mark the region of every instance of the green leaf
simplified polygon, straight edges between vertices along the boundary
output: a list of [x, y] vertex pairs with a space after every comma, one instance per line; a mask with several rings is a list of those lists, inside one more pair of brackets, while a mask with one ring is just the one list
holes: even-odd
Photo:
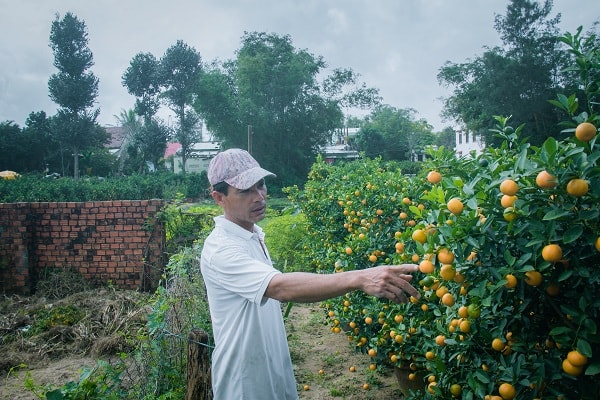
[[525, 253], [521, 255], [516, 263], [514, 263], [514, 267], [517, 268], [522, 266], [526, 264], [533, 256], [533, 254], [529, 252], [530, 253]]
[[523, 146], [520, 153], [519, 157], [515, 164], [515, 168], [518, 170], [526, 170], [529, 164], [527, 147]]
[[588, 357], [592, 357], [592, 349], [590, 345], [586, 340], [582, 339], [578, 339], [576, 348], [579, 352]]
[[557, 336], [570, 333], [572, 332], [572, 329], [568, 327], [564, 326], [560, 326], [552, 329], [549, 334], [551, 335], [549, 336]]
[[558, 108], [562, 109], [566, 111], [566, 109], [559, 101], [555, 100], [549, 100], [548, 102], [553, 105], [557, 107]]
[[583, 210], [579, 212], [579, 215], [580, 219], [585, 220], [591, 220], [598, 219], [600, 215], [600, 214], [599, 210], [595, 209], [596, 210]]
[[558, 147], [557, 141], [553, 137], [549, 137], [544, 143], [542, 147], [542, 150], [540, 154], [541, 159], [548, 165], [554, 165], [553, 164]]
[[566, 210], [558, 209], [554, 209], [545, 214], [542, 220], [546, 221], [558, 219], [566, 216], [570, 215], [570, 212]]
[[57, 389], [46, 393], [45, 395], [47, 400], [62, 400], [65, 398], [64, 397], [60, 389]]
[[504, 253], [504, 258], [508, 265], [508, 266], [512, 267], [515, 263], [516, 259], [514, 256], [513, 257], [509, 250], [506, 250]]
[[492, 303], [492, 298], [488, 296], [488, 297], [483, 298], [481, 302], [481, 305], [485, 307], [490, 307]]
[[590, 365], [586, 368], [585, 375], [592, 376], [592, 375], [596, 375], [600, 373], [600, 360], [599, 362], [595, 362]]
[[558, 280], [560, 282], [564, 281], [568, 279], [573, 275], [573, 271], [571, 270], [566, 270], [568, 271], [564, 271], [559, 275]]
[[409, 209], [416, 217], [421, 217], [421, 210], [417, 207], [413, 205], [411, 205], [410, 204]]
[[562, 241], [565, 244], [570, 243], [578, 239], [583, 233], [583, 226], [581, 225], [576, 225], [571, 227], [563, 234]]
[[483, 373], [482, 371], [477, 370], [473, 375], [479, 382], [486, 383], [486, 384], [490, 382], [488, 375]]
[[467, 243], [468, 244], [474, 248], [476, 248], [480, 245], [479, 244], [476, 239], [470, 236], [468, 236], [465, 240]]

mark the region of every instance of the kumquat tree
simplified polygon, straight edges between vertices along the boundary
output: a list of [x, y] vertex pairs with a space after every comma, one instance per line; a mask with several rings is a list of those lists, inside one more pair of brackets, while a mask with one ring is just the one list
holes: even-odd
[[306, 215], [309, 232], [305, 250], [317, 271], [332, 272], [411, 262], [420, 266], [412, 282], [421, 290], [421, 299], [411, 298], [407, 304], [396, 304], [354, 292], [322, 304], [333, 331], [345, 335], [353, 346], [376, 364], [393, 367], [399, 373], [405, 370], [412, 385], [405, 393], [408, 399], [600, 399], [600, 336], [597, 329], [600, 318], [600, 146], [597, 132], [600, 116], [596, 110], [599, 91], [600, 52], [597, 47], [590, 50], [578, 35], [561, 37], [577, 61], [573, 69], [582, 79], [582, 93], [568, 97], [560, 94], [553, 102], [565, 115], [564, 130], [573, 134], [565, 141], [550, 137], [538, 148], [522, 140], [526, 126], [511, 127], [510, 118], [498, 117], [495, 133], [504, 139], [501, 148], [487, 148], [480, 155], [460, 159], [445, 148], [431, 150], [421, 175], [405, 177], [394, 163], [362, 158], [347, 164], [330, 165], [322, 161], [315, 162], [304, 190], [290, 189], [290, 196]]

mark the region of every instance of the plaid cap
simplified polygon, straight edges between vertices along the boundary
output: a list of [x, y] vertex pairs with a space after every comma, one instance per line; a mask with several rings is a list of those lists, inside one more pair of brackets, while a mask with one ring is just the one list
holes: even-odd
[[210, 161], [207, 173], [210, 184], [214, 185], [220, 182], [224, 182], [240, 190], [245, 190], [251, 187], [266, 176], [276, 176], [276, 175], [260, 167], [257, 161], [245, 150], [234, 148], [219, 153]]

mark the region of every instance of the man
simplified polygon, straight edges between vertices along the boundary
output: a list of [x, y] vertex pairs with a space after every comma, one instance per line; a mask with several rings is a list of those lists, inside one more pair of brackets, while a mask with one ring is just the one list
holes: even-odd
[[280, 302], [315, 302], [342, 295], [353, 290], [361, 290], [370, 295], [398, 302], [406, 302], [409, 295], [419, 297], [418, 291], [410, 285], [411, 274], [417, 270], [417, 265], [384, 266], [334, 274], [282, 273], [273, 267], [265, 244], [263, 231], [255, 224], [265, 217], [267, 190], [264, 178], [275, 175], [261, 167], [249, 153], [240, 149], [231, 149], [218, 154], [209, 164], [208, 175], [213, 199], [223, 210], [223, 215], [215, 218], [215, 227], [204, 243], [201, 258], [201, 271], [206, 285], [215, 342], [212, 360], [212, 376], [214, 400], [297, 400], [298, 396], [283, 320]]

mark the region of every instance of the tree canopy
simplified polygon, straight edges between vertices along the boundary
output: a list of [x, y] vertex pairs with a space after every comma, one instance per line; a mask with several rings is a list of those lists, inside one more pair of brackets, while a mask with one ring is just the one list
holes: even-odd
[[335, 129], [343, 125], [344, 107], [367, 107], [375, 104], [380, 100], [377, 91], [358, 82], [358, 75], [350, 69], [334, 69], [320, 81], [319, 76], [327, 73], [327, 65], [322, 57], [314, 55], [305, 50], [295, 48], [290, 37], [260, 32], [246, 32], [242, 38], [242, 45], [236, 53], [237, 58], [223, 63], [212, 63], [201, 76], [196, 93], [195, 109], [205, 119], [208, 129], [223, 143], [225, 148], [235, 147], [248, 148], [264, 167], [278, 173], [277, 185], [281, 187], [303, 182], [320, 148], [330, 140]]
[[492, 136], [489, 131], [495, 124], [494, 116], [499, 115], [511, 116], [514, 124], [526, 124], [526, 131], [532, 143], [540, 144], [560, 119], [555, 109], [548, 102], [560, 88], [561, 71], [565, 64], [559, 49], [558, 32], [559, 14], [550, 19], [552, 0], [545, 0], [541, 6], [538, 2], [527, 0], [511, 0], [507, 6], [506, 15], [496, 15], [494, 28], [499, 33], [503, 43], [503, 47], [488, 48], [483, 54], [468, 62], [458, 63], [446, 62], [439, 72], [438, 79], [443, 85], [453, 88], [453, 92], [445, 101], [444, 116], [457, 122], [468, 130], [482, 136], [486, 144], [493, 144], [499, 139]]
[[136, 148], [129, 147], [130, 159], [143, 159], [156, 165], [157, 161], [164, 153], [167, 141], [171, 133], [164, 123], [155, 117], [161, 103], [169, 107], [175, 114], [178, 126], [175, 130], [174, 139], [181, 144], [182, 169], [185, 173], [186, 161], [192, 152], [193, 145], [201, 140], [200, 120], [192, 106], [194, 98], [194, 91], [202, 70], [201, 55], [193, 48], [180, 40], [165, 51], [160, 60], [150, 53], [138, 53], [132, 59], [129, 66], [122, 76], [122, 83], [132, 95], [136, 96], [135, 112], [145, 118], [135, 137]]
[[416, 109], [398, 109], [387, 104], [376, 108], [365, 120], [354, 141], [355, 147], [367, 156], [372, 157], [381, 156], [384, 160], [413, 161], [415, 154], [424, 154], [424, 150], [427, 146], [436, 144], [436, 136], [433, 132], [432, 127], [424, 119], [415, 119]]
[[57, 15], [51, 26], [50, 45], [54, 54], [54, 65], [59, 71], [50, 77], [48, 84], [50, 98], [60, 106], [54, 119], [52, 128], [54, 136], [58, 139], [63, 147], [71, 150], [74, 162], [73, 168], [75, 180], [79, 177], [79, 162], [80, 152], [87, 148], [102, 145], [107, 141], [108, 137], [105, 131], [97, 128], [96, 120], [100, 109], [92, 109], [98, 93], [98, 80], [89, 69], [93, 65], [93, 55], [88, 46], [88, 35], [85, 23], [69, 12], [62, 19]]

